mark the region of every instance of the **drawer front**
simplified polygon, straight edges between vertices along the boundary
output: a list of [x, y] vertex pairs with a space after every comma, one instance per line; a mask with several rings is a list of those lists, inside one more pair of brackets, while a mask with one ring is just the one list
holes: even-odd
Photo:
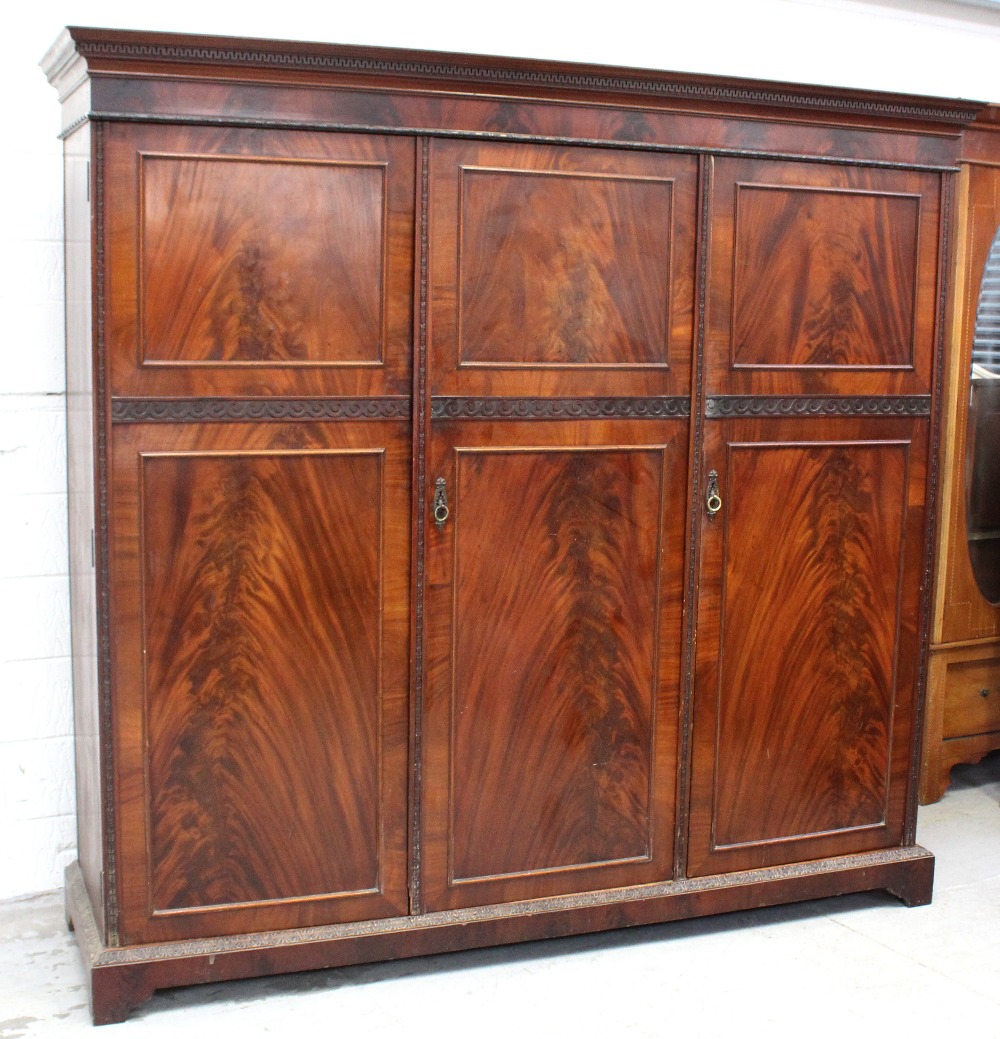
[[986, 658], [953, 663], [948, 669], [946, 682], [943, 736], [947, 739], [1000, 730], [1000, 654]]

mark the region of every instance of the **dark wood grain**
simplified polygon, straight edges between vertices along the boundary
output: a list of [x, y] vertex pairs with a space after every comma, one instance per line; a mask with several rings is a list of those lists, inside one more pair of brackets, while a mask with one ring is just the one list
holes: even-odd
[[432, 145], [432, 392], [436, 395], [548, 396], [688, 394], [692, 335], [695, 165], [691, 157], [443, 141]]
[[378, 364], [382, 363], [386, 185], [387, 162], [326, 162], [264, 159], [143, 155], [140, 159], [142, 364]]
[[459, 365], [592, 365], [618, 367], [667, 364], [673, 218], [671, 181], [564, 172], [463, 168], [461, 175], [460, 308]]
[[667, 107], [686, 102], [747, 106], [757, 112], [768, 107], [819, 111], [831, 114], [890, 120], [966, 122], [985, 106], [966, 100], [824, 86], [777, 83], [744, 78], [531, 59], [424, 50], [139, 31], [72, 26], [63, 32], [40, 62], [51, 83], [62, 91], [75, 83], [76, 66], [85, 59], [92, 77], [158, 69], [208, 78], [224, 70], [247, 81], [316, 81], [318, 73], [327, 82], [336, 77], [345, 82], [369, 86], [371, 82], [410, 86], [418, 82], [422, 91], [447, 89], [451, 83], [465, 90], [523, 98], [533, 89], [546, 97], [553, 91], [576, 98], [601, 96], [604, 103], [662, 97]]
[[[43, 69], [60, 92], [67, 126], [87, 113], [182, 119], [286, 121], [290, 123], [377, 126], [468, 132], [525, 130], [536, 135], [715, 148], [744, 147], [807, 154], [838, 152], [858, 159], [870, 155], [908, 163], [952, 164], [955, 141], [940, 125], [968, 123], [985, 105], [975, 102], [646, 70], [632, 70], [546, 61], [315, 44], [127, 32], [73, 27], [43, 58]], [[85, 67], [90, 77], [90, 97], [82, 97], [74, 90]], [[340, 94], [335, 105], [329, 103], [332, 90]], [[891, 132], [905, 127], [925, 133]]]
[[710, 302], [705, 344], [710, 394], [927, 394], [931, 389], [940, 184], [938, 176], [928, 173], [717, 159], [713, 178]]
[[702, 587], [699, 602], [699, 663], [696, 687], [694, 781], [689, 871], [695, 875], [892, 844], [902, 828], [909, 730], [904, 707], [914, 698], [915, 659], [900, 652], [900, 642], [912, 652], [917, 579], [906, 563], [921, 556], [922, 428], [891, 418], [874, 430], [870, 420], [816, 420], [810, 437], [806, 420], [710, 424], [705, 464], [718, 469], [723, 511], [703, 523]]
[[439, 136], [493, 137], [497, 140], [610, 145], [649, 150], [725, 152], [774, 157], [797, 156], [828, 160], [953, 169], [957, 148], [951, 135], [887, 132], [877, 119], [841, 118], [818, 123], [807, 116], [758, 112], [748, 120], [720, 110], [698, 111], [698, 106], [633, 102], [624, 109], [600, 103], [569, 105], [549, 96], [525, 105], [511, 99], [477, 96], [465, 91], [408, 93], [388, 88], [384, 80], [374, 76], [366, 90], [356, 90], [325, 76], [317, 76], [324, 89], [303, 82], [303, 74], [293, 73], [280, 86], [219, 81], [200, 74], [194, 83], [179, 70], [176, 77], [98, 76], [92, 82], [90, 99], [68, 97], [64, 110], [132, 117], [141, 122], [145, 116], [179, 123], [202, 122], [232, 125], [379, 132], [393, 128]]
[[907, 367], [913, 364], [913, 322], [920, 198], [913, 196], [872, 193], [854, 190], [787, 188], [742, 184], [737, 186], [733, 321], [733, 361], [736, 366], [847, 367]]
[[140, 535], [142, 558], [132, 557], [133, 539], [123, 536], [116, 566], [119, 592], [140, 597], [141, 612], [118, 616], [126, 636], [116, 646], [117, 674], [127, 681], [125, 726], [135, 717], [145, 736], [142, 757], [119, 729], [126, 762], [141, 770], [145, 804], [129, 803], [125, 825], [146, 838], [129, 852], [148, 857], [150, 915], [131, 905], [128, 922], [130, 934], [219, 933], [240, 928], [253, 909], [286, 924], [399, 913], [406, 905], [407, 531], [408, 455], [404, 425], [336, 423], [330, 426], [204, 427], [132, 427], [117, 436], [118, 521]]
[[380, 554], [382, 479], [379, 453], [145, 455], [142, 460], [142, 529], [145, 559], [144, 602], [153, 903], [154, 911], [378, 889], [379, 642]]
[[428, 563], [434, 587], [428, 617], [431, 657], [425, 721], [424, 889], [428, 907], [440, 909], [670, 876], [679, 646], [683, 472], [681, 446], [686, 440], [686, 420], [668, 422], [562, 423], [540, 432], [515, 423], [456, 427], [434, 432], [432, 476], [446, 475], [453, 513], [444, 529], [430, 532]]
[[[566, 450], [515, 453], [463, 450], [456, 459], [455, 614], [466, 619], [458, 630], [454, 665], [452, 795], [453, 875], [458, 880], [649, 856], [651, 740], [655, 679], [654, 636], [658, 594], [659, 505], [663, 489], [662, 454], [656, 451]], [[509, 796], [520, 776], [529, 776], [540, 800]], [[495, 487], [519, 487], [521, 493], [496, 500]]]
[[[904, 516], [907, 445], [764, 446], [731, 446], [728, 460], [725, 576], [714, 836], [719, 847], [882, 823], [885, 811], [902, 525]], [[781, 528], [781, 542], [767, 535]], [[767, 632], [760, 630], [760, 618], [767, 617]]]
[[413, 139], [186, 127], [116, 125], [110, 128], [105, 178], [114, 189], [108, 192], [109, 320], [113, 390], [117, 395], [356, 396], [408, 393], [411, 349], [414, 212], [414, 144]]

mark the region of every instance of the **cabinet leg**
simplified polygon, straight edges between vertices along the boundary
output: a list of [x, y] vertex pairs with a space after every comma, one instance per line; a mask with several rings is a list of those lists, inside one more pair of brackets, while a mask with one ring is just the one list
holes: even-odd
[[74, 862], [66, 869], [65, 908], [68, 927], [75, 935], [83, 961], [93, 1022], [97, 1025], [121, 1022], [135, 1009], [151, 997], [155, 989], [150, 965], [145, 963], [114, 962], [116, 952], [106, 946], [97, 924], [79, 865]]
[[886, 885], [887, 890], [901, 901], [908, 907], [916, 907], [930, 904], [932, 897], [934, 870], [934, 857], [929, 855], [925, 858], [917, 859], [907, 863], [905, 868], [900, 870], [892, 882]]
[[94, 1026], [123, 1022], [135, 1008], [140, 1006], [152, 996], [154, 989], [144, 982], [144, 971], [120, 967], [95, 967], [90, 973], [89, 981], [91, 1014]]

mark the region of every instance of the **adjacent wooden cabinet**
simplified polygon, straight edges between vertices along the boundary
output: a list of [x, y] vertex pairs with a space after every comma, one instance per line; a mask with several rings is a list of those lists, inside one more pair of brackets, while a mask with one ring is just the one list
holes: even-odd
[[[1000, 428], [996, 422], [997, 376], [1000, 370], [995, 353], [998, 330], [990, 291], [981, 299], [988, 264], [997, 269], [996, 242], [1000, 233], [1000, 108], [990, 105], [963, 135], [957, 189], [957, 223], [952, 314], [946, 380], [938, 560], [935, 584], [925, 733], [920, 794], [922, 804], [936, 801], [945, 793], [955, 764], [975, 761], [1000, 748], [1000, 609], [996, 592], [998, 548], [997, 511], [997, 459], [1000, 455]], [[973, 362], [988, 377], [972, 379]]]
[[914, 905], [930, 900], [933, 857], [915, 844], [916, 779], [926, 653], [951, 190], [961, 129], [981, 107], [969, 103], [476, 57], [71, 29], [44, 59], [65, 116], [70, 479], [80, 858], [67, 875], [68, 908], [87, 960], [95, 1021], [116, 1021], [160, 987], [526, 940], [881, 887]]

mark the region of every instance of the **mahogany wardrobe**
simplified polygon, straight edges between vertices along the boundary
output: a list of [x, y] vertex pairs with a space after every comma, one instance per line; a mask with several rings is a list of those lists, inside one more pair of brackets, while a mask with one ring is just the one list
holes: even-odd
[[87, 963], [95, 1022], [118, 1021], [160, 987], [387, 959], [633, 925], [883, 887], [911, 905], [930, 900], [934, 858], [915, 843], [922, 693], [926, 668], [953, 195], [962, 131], [983, 107], [969, 102], [534, 61], [266, 41], [71, 28], [42, 62], [62, 101], [65, 166], [72, 607], [80, 854], [67, 876], [68, 909]]

